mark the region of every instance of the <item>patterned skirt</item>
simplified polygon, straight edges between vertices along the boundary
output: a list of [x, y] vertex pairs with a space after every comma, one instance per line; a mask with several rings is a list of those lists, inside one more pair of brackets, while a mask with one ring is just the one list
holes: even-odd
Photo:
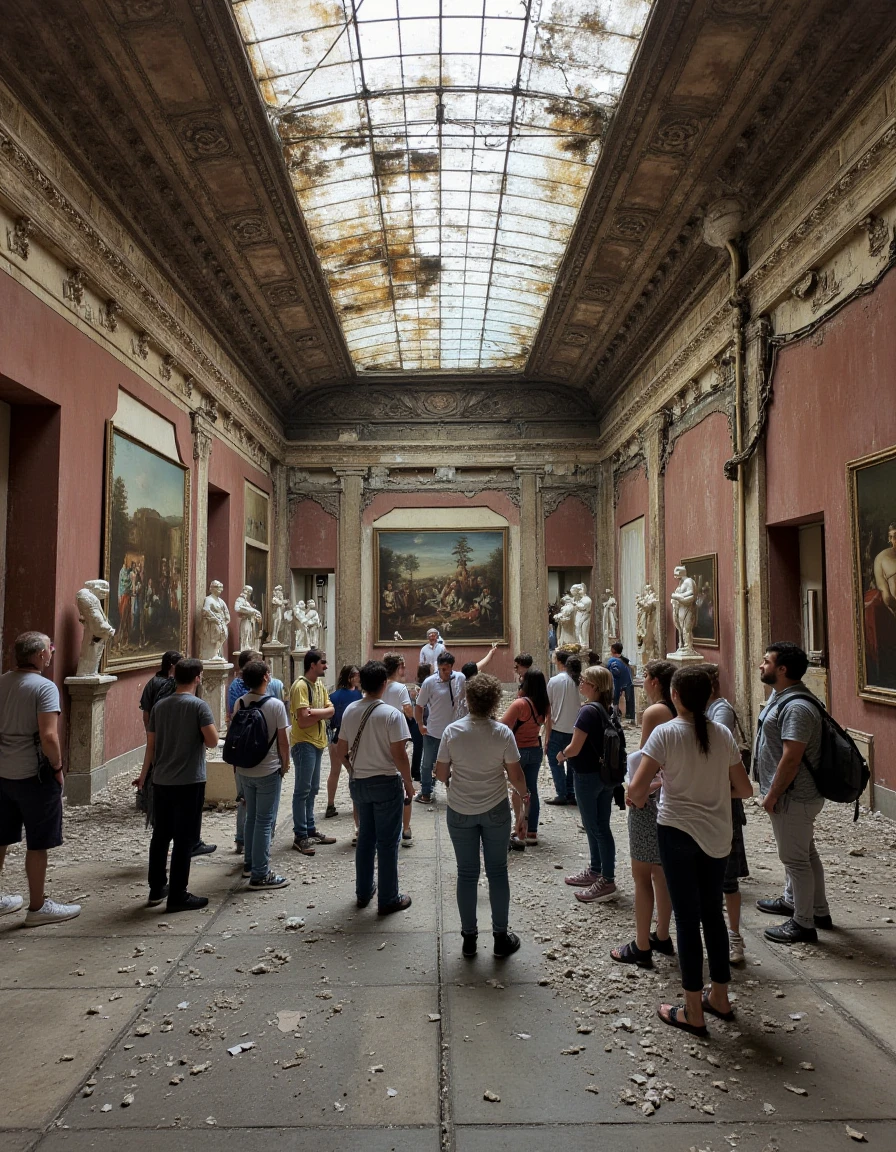
[[640, 809], [632, 807], [628, 809], [629, 850], [631, 859], [653, 865], [661, 865], [657, 829], [657, 802], [655, 793], [649, 797], [644, 807]]

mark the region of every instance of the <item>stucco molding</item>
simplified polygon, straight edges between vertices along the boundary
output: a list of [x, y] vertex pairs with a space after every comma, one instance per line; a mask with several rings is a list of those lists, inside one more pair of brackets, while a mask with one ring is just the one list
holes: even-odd
[[546, 487], [542, 486], [542, 506], [545, 519], [554, 513], [568, 499], [576, 499], [585, 505], [594, 516], [597, 511], [597, 491], [595, 487]]

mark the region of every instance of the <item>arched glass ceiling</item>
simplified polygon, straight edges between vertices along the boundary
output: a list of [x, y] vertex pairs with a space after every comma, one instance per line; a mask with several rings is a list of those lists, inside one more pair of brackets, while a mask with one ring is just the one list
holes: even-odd
[[295, 193], [322, 263], [354, 362], [360, 370], [520, 370], [524, 366], [598, 156], [602, 126], [623, 87], [652, 0], [231, 0], [260, 91], [279, 132]]

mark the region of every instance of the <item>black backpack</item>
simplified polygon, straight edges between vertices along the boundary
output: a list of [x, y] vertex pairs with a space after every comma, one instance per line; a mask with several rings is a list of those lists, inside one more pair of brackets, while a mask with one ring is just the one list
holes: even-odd
[[626, 776], [627, 762], [624, 735], [616, 719], [599, 703], [593, 702], [587, 706], [597, 709], [603, 722], [603, 732], [602, 753], [598, 771], [603, 782], [608, 786], [615, 787], [622, 784]]
[[273, 738], [269, 738], [266, 719], [261, 709], [265, 701], [261, 700], [236, 708], [231, 720], [224, 743], [223, 760], [236, 768], [254, 768], [264, 760], [277, 737], [276, 730]]
[[[824, 798], [833, 802], [854, 804], [854, 823], [859, 818], [859, 799], [869, 783], [870, 775], [868, 765], [852, 737], [830, 715], [820, 700], [810, 694], [800, 694], [791, 699], [805, 699], [812, 703], [819, 711], [821, 718], [821, 740], [819, 762], [814, 768], [804, 754], [803, 762], [811, 773], [816, 787]], [[778, 708], [778, 720], [782, 723], [782, 707]]]

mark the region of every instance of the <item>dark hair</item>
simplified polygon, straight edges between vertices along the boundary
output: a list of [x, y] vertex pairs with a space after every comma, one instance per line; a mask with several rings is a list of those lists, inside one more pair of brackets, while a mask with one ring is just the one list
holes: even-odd
[[464, 664], [461, 670], [464, 677], [468, 680], [478, 674], [478, 666], [475, 661], [471, 661]]
[[806, 652], [799, 646], [790, 642], [778, 642], [767, 645], [766, 652], [774, 654], [776, 667], [781, 668], [786, 668], [788, 679], [795, 681], [801, 680], [807, 670], [809, 662]]
[[719, 690], [720, 685], [720, 681], [719, 677], [720, 669], [718, 664], [710, 663], [705, 663], [700, 668], [709, 676], [713, 691]]
[[571, 654], [567, 659], [565, 665], [565, 672], [572, 678], [576, 685], [579, 685], [582, 669], [582, 663], [579, 657]]
[[676, 671], [675, 667], [671, 662], [664, 660], [652, 660], [645, 665], [645, 673], [659, 682], [661, 689], [662, 701], [675, 716], [676, 710], [671, 700], [670, 689], [672, 679]]
[[416, 683], [421, 686], [426, 678], [427, 679], [432, 673], [432, 665], [429, 663], [419, 663], [416, 676]]
[[317, 663], [325, 658], [325, 653], [317, 648], [309, 648], [304, 656], [303, 667], [306, 674], [310, 669], [312, 664]]
[[453, 654], [447, 651], [442, 651], [437, 658], [437, 667], [446, 664], [453, 666], [455, 662], [455, 658]]
[[535, 711], [537, 717], [543, 719], [547, 716], [550, 706], [544, 674], [538, 668], [529, 668], [523, 675], [520, 686], [520, 695], [529, 699]]
[[554, 653], [555, 661], [562, 666], [566, 666], [568, 660], [571, 654], [565, 648], [557, 648]]
[[384, 655], [382, 663], [386, 666], [387, 673], [390, 678], [397, 672], [398, 668], [405, 664], [405, 658], [399, 653], [391, 652]]
[[241, 672], [252, 659], [254, 650], [250, 648], [248, 648], [241, 651], [238, 656], [238, 667]]
[[264, 678], [270, 671], [269, 667], [264, 661], [258, 660], [250, 660], [245, 666], [242, 671], [242, 676], [245, 686], [251, 691], [256, 691], [263, 686]]
[[183, 654], [176, 650], [169, 650], [164, 652], [161, 661], [160, 669], [158, 674], [162, 676], [168, 677], [172, 667], [178, 663], [183, 658]]
[[705, 709], [712, 692], [711, 678], [703, 668], [692, 667], [676, 669], [672, 677], [671, 686], [678, 694], [682, 704], [693, 716], [696, 738], [702, 754], [707, 757], [710, 748], [708, 724]]
[[495, 677], [486, 673], [480, 673], [469, 682], [466, 691], [467, 704], [470, 713], [475, 717], [486, 718], [492, 716], [501, 698], [502, 692], [502, 686], [499, 680]]
[[534, 662], [533, 657], [527, 653], [520, 653], [514, 657], [514, 664], [517, 664], [528, 669], [531, 668]]
[[368, 694], [378, 692], [383, 686], [388, 678], [387, 668], [384, 662], [376, 660], [370, 660], [360, 668], [360, 682], [362, 690]]
[[356, 665], [346, 665], [341, 668], [337, 681], [336, 688], [346, 690], [350, 689], [350, 684], [352, 677], [359, 671]]
[[610, 648], [612, 653], [621, 654], [623, 650], [623, 643], [616, 641], [611, 644]]
[[196, 658], [182, 658], [175, 666], [175, 680], [178, 685], [190, 685], [203, 673], [203, 665], [202, 661]]
[[28, 631], [19, 635], [15, 641], [15, 655], [17, 667], [22, 668], [30, 666], [31, 660], [33, 656], [45, 650], [50, 644], [50, 639], [46, 634], [36, 631]]

